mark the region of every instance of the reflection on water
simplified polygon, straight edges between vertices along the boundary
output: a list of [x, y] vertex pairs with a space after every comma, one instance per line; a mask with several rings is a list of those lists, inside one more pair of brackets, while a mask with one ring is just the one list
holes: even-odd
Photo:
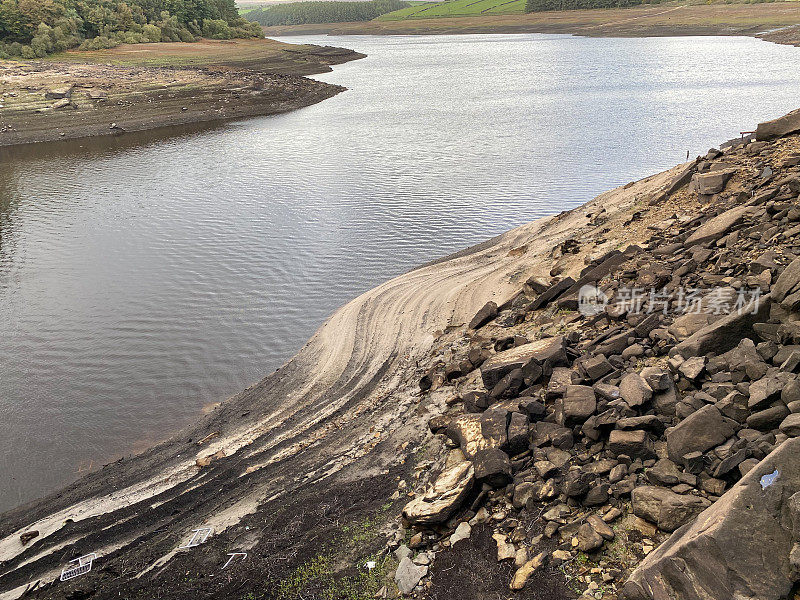
[[196, 416], [203, 406], [231, 395], [285, 362], [337, 306], [389, 277], [543, 215], [574, 207], [604, 190], [667, 167], [761, 121], [796, 108], [798, 50], [744, 38], [587, 39], [544, 35], [320, 38], [322, 43], [356, 48], [370, 56], [317, 78], [348, 86], [349, 92], [294, 113], [218, 126], [8, 150], [0, 158], [0, 510], [40, 495], [144, 441], [164, 437]]

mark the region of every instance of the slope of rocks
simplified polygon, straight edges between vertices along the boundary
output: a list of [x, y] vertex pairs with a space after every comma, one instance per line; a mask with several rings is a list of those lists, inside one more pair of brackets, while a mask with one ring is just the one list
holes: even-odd
[[[423, 393], [442, 398], [448, 408], [429, 420], [430, 431], [442, 440], [447, 463], [440, 474], [418, 484], [418, 495], [403, 508], [403, 519], [417, 548], [448, 553], [448, 546], [467, 544], [475, 526], [491, 527], [498, 565], [512, 564], [505, 581], [510, 589], [535, 597], [543, 575], [567, 577], [564, 597], [648, 599], [786, 598], [799, 579], [800, 467], [800, 312], [800, 138], [790, 136], [770, 141], [737, 140], [673, 172], [673, 179], [640, 203], [624, 226], [631, 227], [667, 206], [670, 214], [647, 224], [649, 238], [638, 244], [621, 243], [603, 254], [586, 255], [581, 269], [566, 267], [570, 257], [614, 234], [611, 228], [563, 242], [553, 250], [550, 276], [529, 278], [505, 304], [487, 303], [467, 326], [440, 343], [432, 368], [419, 380]], [[424, 597], [435, 591], [435, 582], [398, 573], [401, 590]], [[796, 114], [759, 130], [795, 130]], [[589, 211], [593, 222], [602, 222], [603, 214]]]
[[[741, 503], [719, 498], [749, 498], [774, 456], [799, 434], [800, 327], [794, 317], [800, 288], [800, 185], [800, 135], [731, 145], [668, 171], [604, 194], [580, 208], [518, 228], [484, 244], [427, 265], [381, 285], [338, 310], [288, 365], [219, 407], [202, 422], [143, 454], [105, 467], [60, 492], [0, 516], [0, 598], [283, 598], [452, 597], [455, 589], [466, 599], [616, 597], [644, 598], [679, 581], [652, 577], [667, 561], [696, 556], [686, 544], [697, 515]], [[767, 509], [780, 512], [780, 552], [762, 551], [766, 566], [784, 569], [783, 587], [795, 585], [791, 559], [794, 477], [777, 478], [782, 492]], [[95, 552], [93, 571], [71, 581], [57, 581], [67, 561]], [[619, 306], [630, 288], [655, 289], [662, 295], [642, 295], [640, 305]], [[597, 284], [593, 311], [578, 312], [580, 290]], [[182, 548], [198, 526], [213, 530], [197, 548]], [[224, 568], [229, 552], [247, 552], [247, 558]], [[734, 591], [755, 590], [755, 577]], [[736, 523], [722, 514], [714, 523]], [[756, 535], [749, 544], [767, 545]]]
[[[588, 235], [627, 220], [634, 205], [671, 182], [679, 168], [606, 193], [580, 209], [527, 224], [478, 246], [424, 266], [381, 285], [337, 310], [290, 362], [264, 380], [227, 401], [200, 422], [143, 454], [111, 464], [57, 493], [0, 516], [0, 598], [58, 598], [77, 593], [109, 597], [179, 599], [190, 597], [271, 597], [280, 582], [328, 549], [341, 547], [331, 539], [331, 529], [341, 530], [354, 522], [373, 522], [396, 485], [396, 476], [413, 483], [411, 474], [437, 468], [426, 455], [434, 452], [435, 440], [425, 438], [427, 415], [440, 410], [439, 400], [429, 394], [420, 395], [419, 379], [429, 366], [431, 349], [466, 324], [483, 304], [492, 299], [502, 305], [529, 277], [552, 269], [551, 250], [575, 236]], [[72, 581], [57, 581], [64, 564], [91, 551], [99, 556], [90, 574]], [[190, 552], [179, 550], [197, 527], [213, 527], [214, 532], [201, 547]], [[248, 551], [248, 559], [218, 576], [228, 551]], [[586, 211], [605, 215], [602, 224], [592, 222]], [[637, 225], [626, 232], [634, 240], [644, 235]], [[365, 558], [373, 549], [360, 546], [353, 551]], [[382, 519], [395, 521], [396, 514], [381, 513]], [[618, 242], [608, 237], [600, 251]]]

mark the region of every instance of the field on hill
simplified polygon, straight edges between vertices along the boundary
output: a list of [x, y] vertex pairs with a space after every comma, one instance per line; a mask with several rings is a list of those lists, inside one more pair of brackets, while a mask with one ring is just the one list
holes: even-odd
[[[697, 35], [748, 35], [786, 44], [800, 44], [800, 2], [794, 1], [751, 4], [736, 3], [692, 4], [669, 2], [658, 5], [643, 5], [627, 8], [553, 11], [524, 13], [522, 3], [501, 5], [510, 0], [453, 0], [449, 2], [426, 2], [384, 15], [371, 21], [358, 23], [335, 23], [264, 27], [267, 36], [312, 34], [351, 35], [392, 35], [480, 33], [550, 33], [592, 36], [633, 37]], [[467, 14], [458, 10], [478, 9], [483, 12]], [[487, 4], [493, 2], [495, 7], [489, 12]]]
[[524, 13], [526, 0], [449, 0], [444, 2], [428, 2], [419, 4], [380, 16], [376, 20], [388, 21], [412, 19], [486, 15], [492, 15]]

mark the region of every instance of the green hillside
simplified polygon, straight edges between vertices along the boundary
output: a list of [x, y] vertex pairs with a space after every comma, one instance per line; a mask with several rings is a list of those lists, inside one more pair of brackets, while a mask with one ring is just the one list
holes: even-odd
[[526, 0], [449, 0], [442, 2], [430, 2], [418, 4], [380, 16], [375, 20], [387, 21], [413, 19], [486, 15], [525, 13]]
[[407, 2], [400, 0], [333, 1], [320, 1], [302, 1], [256, 8], [247, 13], [247, 18], [266, 26], [310, 24], [344, 22], [359, 22], [368, 21], [387, 13], [403, 9], [408, 6]]

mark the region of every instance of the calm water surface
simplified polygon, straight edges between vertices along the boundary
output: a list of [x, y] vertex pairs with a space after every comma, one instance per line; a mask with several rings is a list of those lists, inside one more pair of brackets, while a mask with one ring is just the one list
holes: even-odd
[[337, 306], [395, 274], [533, 219], [579, 205], [605, 190], [670, 166], [763, 121], [797, 108], [800, 50], [745, 38], [586, 39], [547, 35], [302, 38], [295, 40], [344, 46], [368, 53], [368, 59], [340, 66], [318, 79], [345, 85], [350, 90], [324, 103], [286, 115], [244, 121], [209, 130], [44, 146], [0, 154], [0, 510], [31, 499], [74, 479], [80, 472], [166, 436], [195, 417], [204, 406], [234, 394], [285, 362]]

